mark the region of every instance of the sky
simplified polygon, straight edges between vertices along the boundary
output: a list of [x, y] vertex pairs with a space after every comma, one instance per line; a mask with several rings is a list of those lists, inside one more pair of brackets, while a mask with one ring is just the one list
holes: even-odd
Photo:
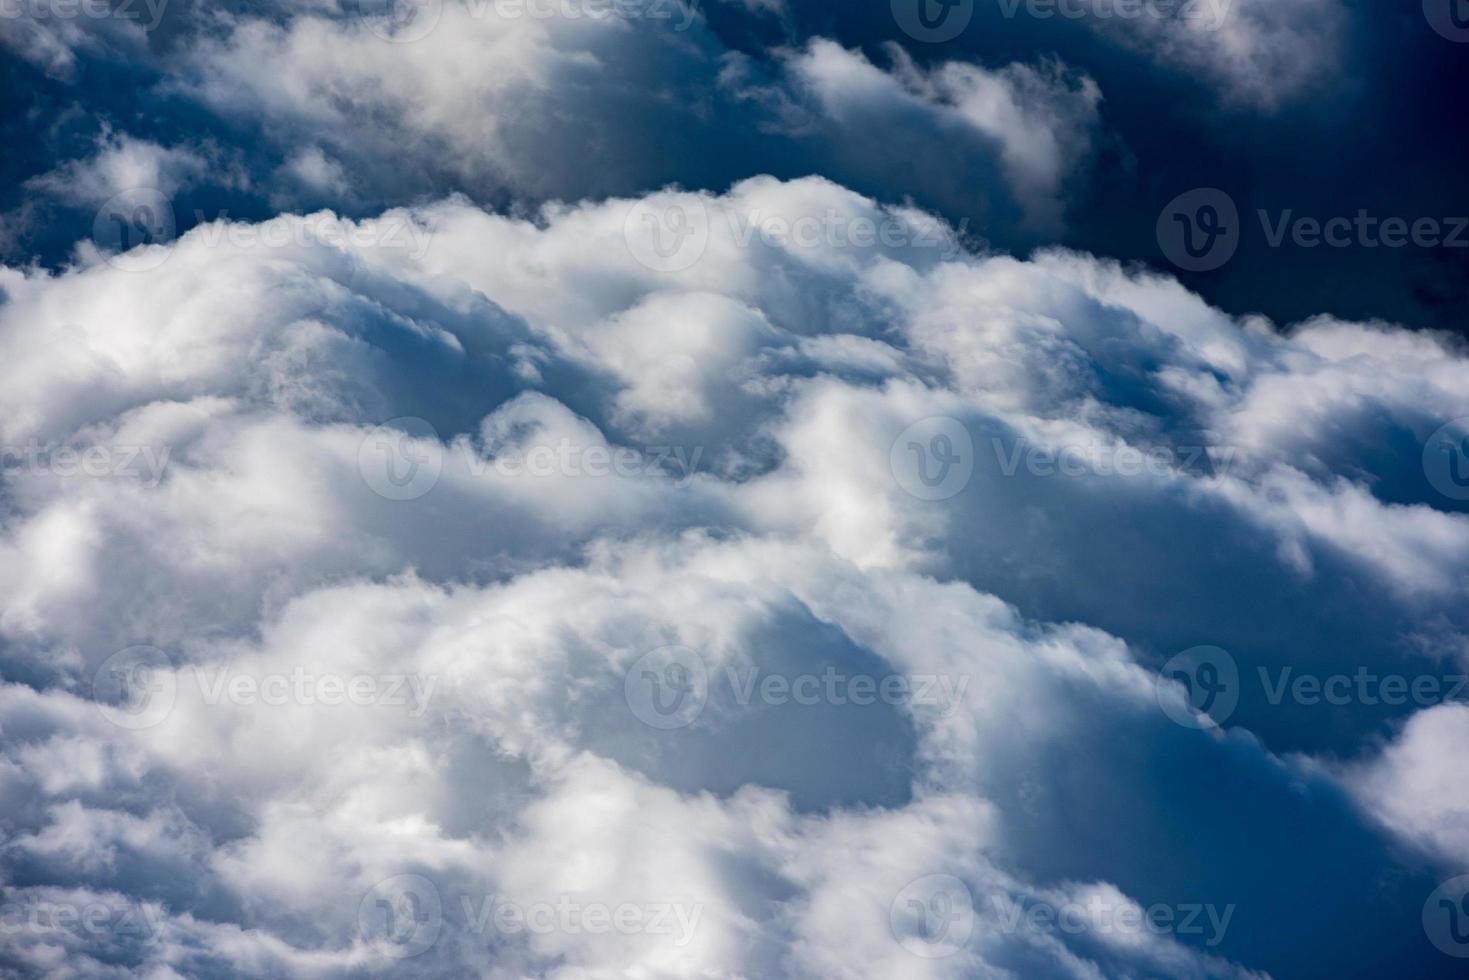
[[0, 977], [764, 977], [1197, 978], [1463, 976], [1469, 943], [1469, 357], [1464, 338], [1469, 197], [1463, 187], [1469, 11], [1459, 0], [1344, 4], [1321, 0], [369, 0], [0, 0], [0, 735]]

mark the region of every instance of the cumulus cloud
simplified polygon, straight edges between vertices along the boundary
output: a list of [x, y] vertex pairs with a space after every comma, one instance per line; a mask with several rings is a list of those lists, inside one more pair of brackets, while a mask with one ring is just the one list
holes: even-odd
[[189, 147], [168, 147], [122, 134], [103, 133], [92, 157], [67, 162], [53, 170], [28, 181], [28, 186], [78, 207], [97, 207], [116, 195], [140, 189], [154, 190], [164, 198], [171, 198], [183, 187], [201, 178], [209, 170], [209, 160]]
[[[1468, 519], [1423, 486], [1386, 495], [1369, 475], [1417, 467], [1427, 420], [1469, 412], [1462, 352], [1441, 338], [1321, 319], [1288, 330], [1216, 311], [1170, 279], [1067, 251], [1018, 258], [966, 250], [955, 230], [914, 208], [888, 207], [824, 179], [751, 178], [718, 195], [672, 190], [505, 215], [453, 198], [352, 223], [329, 213], [204, 226], [122, 257], [83, 247], [72, 269], [0, 271], [0, 433], [7, 447], [0, 546], [0, 865], [6, 969], [163, 974], [510, 976], [1257, 976], [1420, 956], [1421, 936], [1380, 909], [1428, 895], [1427, 875], [1397, 864], [1397, 837], [1459, 849], [1447, 768], [1457, 709], [1340, 712], [1338, 738], [1369, 751], [1385, 725], [1408, 726], [1380, 762], [1349, 772], [1325, 764], [1300, 713], [1246, 696], [1220, 727], [1188, 726], [1189, 690], [1158, 668], [1180, 648], [1210, 641], [1233, 650], [1242, 680], [1264, 666], [1440, 663], [1464, 632]], [[899, 66], [891, 76], [837, 48], [818, 55], [979, 130], [1012, 111], [1013, 78]], [[269, 51], [322, 39], [326, 27], [251, 28]], [[1043, 127], [1005, 152], [1051, 158]], [[1366, 818], [1353, 795], [1392, 797]], [[1201, 840], [1231, 857], [1204, 866]], [[1371, 903], [1351, 885], [1379, 882]]]
[[1084, 11], [1087, 24], [1111, 42], [1143, 52], [1163, 64], [1197, 73], [1215, 86], [1226, 103], [1258, 110], [1272, 111], [1329, 82], [1336, 72], [1345, 42], [1346, 17], [1341, 7], [1322, 0], [1290, 0], [1281, 3], [1264, 0], [1202, 0], [1179, 4], [1143, 4], [1136, 7], [1098, 1], [1065, 8]]
[[1015, 63], [996, 70], [964, 62], [945, 62], [925, 71], [897, 44], [886, 47], [893, 69], [884, 72], [861, 53], [819, 38], [803, 50], [789, 54], [788, 68], [801, 90], [809, 91], [824, 115], [853, 133], [877, 126], [899, 129], [904, 118], [928, 118], [935, 133], [977, 136], [997, 148], [1001, 170], [1033, 222], [1052, 229], [1060, 225], [1064, 179], [1077, 177], [1096, 131], [1101, 93], [1094, 81], [1052, 62], [1034, 66]]

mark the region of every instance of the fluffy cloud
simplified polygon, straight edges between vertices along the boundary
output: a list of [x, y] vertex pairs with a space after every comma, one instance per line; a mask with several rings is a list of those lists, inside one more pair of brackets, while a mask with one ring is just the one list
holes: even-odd
[[[1371, 475], [1416, 469], [1429, 422], [1469, 413], [1462, 352], [1440, 338], [1320, 319], [1286, 331], [1214, 310], [1170, 280], [1075, 253], [974, 254], [931, 215], [876, 203], [830, 181], [752, 179], [718, 195], [673, 190], [505, 216], [455, 198], [354, 223], [324, 212], [256, 226], [219, 222], [125, 257], [82, 248], [71, 270], [0, 272], [0, 414], [7, 451], [0, 554], [2, 962], [14, 972], [356, 976], [396, 969], [409, 975], [1242, 976], [1423, 958], [1422, 935], [1380, 911], [1424, 900], [1431, 873], [1399, 864], [1399, 836], [1458, 854], [1458, 811], [1429, 789], [1447, 779], [1455, 709], [1339, 712], [1331, 752], [1371, 751], [1384, 728], [1408, 726], [1381, 761], [1353, 771], [1326, 764], [1308, 708], [1245, 694], [1222, 728], [1189, 726], [1189, 692], [1157, 669], [1182, 647], [1211, 642], [1232, 650], [1243, 682], [1285, 661], [1325, 672], [1366, 664], [1422, 668], [1462, 654], [1468, 519], [1426, 485], [1385, 490]], [[1000, 80], [944, 68], [898, 80], [835, 49], [885, 93], [943, 103], [982, 130]], [[327, 28], [299, 26], [256, 37], [282, 51]], [[959, 466], [964, 480], [931, 479], [935, 461]], [[1356, 797], [1389, 797], [1366, 818]]]

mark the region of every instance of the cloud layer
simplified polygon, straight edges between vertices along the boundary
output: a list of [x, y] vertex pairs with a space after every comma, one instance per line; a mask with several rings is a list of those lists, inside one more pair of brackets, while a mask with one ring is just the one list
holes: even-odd
[[[1, 965], [15, 975], [510, 976], [1256, 976], [1446, 962], [1425, 938], [1418, 912], [1439, 881], [1465, 872], [1464, 808], [1451, 791], [1460, 705], [1274, 697], [1281, 667], [1314, 675], [1464, 673], [1469, 519], [1423, 464], [1436, 429], [1469, 411], [1463, 348], [1445, 337], [1324, 317], [1288, 328], [1216, 311], [1172, 279], [1061, 249], [1022, 259], [971, 248], [924, 211], [885, 206], [829, 180], [750, 178], [717, 195], [672, 190], [505, 215], [454, 197], [356, 222], [329, 213], [199, 225], [174, 243], [118, 255], [83, 246], [72, 269], [0, 271], [0, 433], [7, 448], [0, 550]], [[1003, 128], [1002, 160], [1070, 153], [1016, 119], [1015, 92], [1060, 91], [1086, 119], [1095, 94], [1058, 76], [895, 65], [890, 73], [839, 47], [811, 47], [789, 62], [818, 96], [830, 72], [855, 72], [893, 112], [937, 114], [951, 127]], [[1225, 651], [1236, 703], [1206, 716], [1174, 656], [1207, 643]], [[288, 61], [326, 27], [236, 37]]]

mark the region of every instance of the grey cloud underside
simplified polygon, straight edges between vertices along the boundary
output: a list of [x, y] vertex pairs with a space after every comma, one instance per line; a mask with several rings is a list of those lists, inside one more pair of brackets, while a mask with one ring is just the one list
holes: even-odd
[[[161, 481], [7, 472], [0, 554], [0, 874], [7, 902], [127, 905], [150, 925], [141, 935], [31, 928], [0, 932], [0, 963], [13, 974], [225, 976], [1293, 976], [1441, 966], [1417, 919], [1437, 880], [1469, 870], [1459, 799], [1447, 795], [1464, 708], [1270, 706], [1251, 687], [1222, 731], [1192, 730], [1169, 719], [1186, 695], [1156, 673], [1183, 646], [1225, 645], [1247, 677], [1286, 664], [1318, 672], [1464, 670], [1469, 517], [1402, 474], [1421, 471], [1422, 441], [1445, 419], [1469, 414], [1463, 349], [1439, 336], [1323, 318], [1287, 329], [1221, 314], [1171, 280], [1058, 249], [1023, 259], [965, 251], [925, 213], [883, 207], [830, 181], [755, 178], [716, 196], [667, 191], [643, 203], [709, 214], [708, 247], [686, 271], [662, 274], [641, 263], [632, 198], [561, 206], [513, 218], [452, 198], [357, 224], [326, 215], [275, 219], [300, 231], [269, 247], [220, 225], [196, 227], [142, 272], [85, 248], [67, 272], [0, 270], [0, 435], [5, 443], [167, 447]], [[623, 676], [646, 652], [671, 645], [697, 651], [715, 677], [848, 671], [966, 678], [957, 704], [774, 706], [718, 692], [688, 729], [659, 732], [630, 712]], [[423, 707], [211, 704], [195, 681], [199, 670], [266, 674], [311, 669], [437, 678]], [[688, 943], [662, 935], [475, 931], [459, 900], [495, 896], [527, 906], [568, 895], [583, 903], [682, 903], [702, 910]], [[1223, 938], [1055, 930], [1006, 919], [1006, 907], [1094, 900], [1119, 905], [1194, 902], [1236, 907]], [[110, 655], [137, 642], [167, 653], [179, 700], [158, 726], [134, 731], [112, 725], [89, 699], [93, 675]], [[379, 881], [422, 875], [445, 901], [441, 935], [418, 957], [388, 962], [359, 931], [359, 904]], [[392, 502], [363, 480], [361, 449], [376, 424], [407, 415], [429, 421], [441, 437], [442, 476], [424, 497]], [[910, 881], [952, 874], [977, 898], [973, 934], [947, 958], [916, 958], [894, 933], [891, 907]], [[929, 503], [906, 491], [891, 450], [900, 432], [934, 415], [959, 420], [975, 444], [973, 477], [951, 498]], [[648, 466], [629, 476], [510, 474], [492, 464], [518, 449], [555, 445], [700, 450], [693, 470]], [[1135, 447], [1174, 461], [1198, 445], [1229, 448], [1228, 465], [1049, 475], [1007, 465], [1018, 447]], [[903, 228], [902, 245], [795, 244], [740, 230], [814, 214]]]

